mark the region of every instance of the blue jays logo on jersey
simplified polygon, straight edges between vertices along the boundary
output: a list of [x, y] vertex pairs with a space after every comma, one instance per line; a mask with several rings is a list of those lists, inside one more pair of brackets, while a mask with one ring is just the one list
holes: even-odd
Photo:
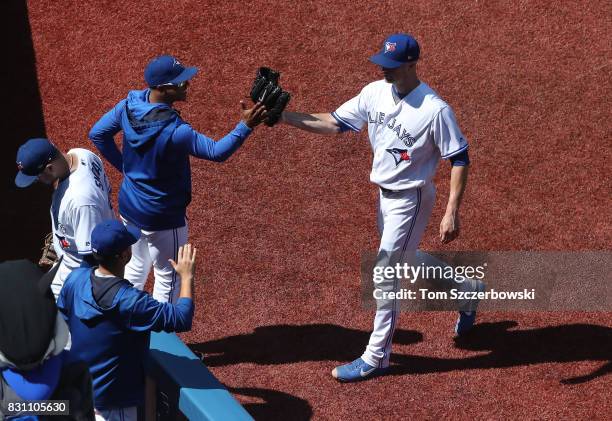
[[395, 161], [396, 166], [398, 166], [401, 162], [408, 161], [408, 163], [411, 159], [409, 153], [408, 155], [408, 150], [404, 149], [394, 148], [386, 149], [386, 151], [392, 155]]
[[70, 243], [67, 241], [65, 237], [61, 236], [60, 236], [56, 234], [56, 238], [57, 237], [61, 247], [65, 249], [69, 248], [70, 247]]
[[385, 53], [390, 52], [394, 52], [396, 49], [397, 44], [394, 42], [385, 42]]

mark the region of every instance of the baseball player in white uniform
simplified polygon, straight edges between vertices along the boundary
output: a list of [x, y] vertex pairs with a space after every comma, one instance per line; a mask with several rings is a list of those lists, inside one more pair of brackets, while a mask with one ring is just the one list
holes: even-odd
[[[379, 250], [379, 263], [391, 265], [398, 262], [413, 262], [419, 242], [428, 222], [435, 200], [435, 188], [432, 181], [440, 158], [452, 160], [450, 195], [445, 214], [440, 225], [440, 240], [445, 244], [456, 238], [459, 232], [459, 206], [466, 185], [469, 161], [467, 141], [458, 126], [452, 109], [429, 86], [418, 79], [416, 69], [420, 51], [417, 41], [408, 34], [393, 34], [386, 39], [380, 52], [369, 59], [381, 67], [385, 78], [369, 84], [356, 96], [331, 113], [308, 114], [284, 111], [282, 118], [283, 123], [314, 133], [333, 134], [350, 130], [359, 132], [366, 124], [374, 156], [370, 180], [380, 188], [378, 211], [378, 226], [381, 239]], [[363, 355], [352, 362], [335, 368], [331, 374], [340, 381], [355, 381], [383, 374], [389, 366], [392, 338], [398, 317], [398, 302], [392, 301], [390, 306], [378, 306], [370, 339]], [[476, 312], [461, 312], [455, 328], [457, 334], [463, 334], [473, 326]], [[391, 289], [398, 289], [398, 281], [391, 280]]]
[[15, 182], [18, 187], [26, 187], [37, 181], [54, 187], [50, 212], [52, 224], [54, 249], [61, 260], [60, 266], [52, 282], [51, 287], [56, 299], [69, 273], [83, 264], [94, 264], [93, 260], [89, 261], [92, 253], [90, 238], [93, 229], [100, 221], [115, 218], [110, 200], [111, 186], [105, 173], [101, 159], [89, 150], [77, 148], [71, 150], [64, 154], [60, 153], [54, 145], [46, 139], [38, 138], [29, 140], [19, 148], [17, 156], [18, 173]]

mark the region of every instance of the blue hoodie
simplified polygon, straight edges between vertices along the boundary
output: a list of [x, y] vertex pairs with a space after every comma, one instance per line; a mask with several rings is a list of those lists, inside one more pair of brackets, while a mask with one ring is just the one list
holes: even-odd
[[[150, 90], [130, 91], [127, 98], [121, 101], [95, 124], [89, 133], [89, 137], [103, 156], [116, 168], [125, 175], [119, 192], [119, 211], [124, 218], [144, 230], [156, 231], [177, 228], [185, 225], [186, 209], [191, 200], [191, 174], [189, 156], [220, 162], [224, 161], [237, 150], [252, 131], [245, 123], [241, 122], [227, 135], [217, 142], [197, 132], [187, 123], [181, 119], [177, 111], [165, 103], [150, 103], [148, 99]], [[119, 152], [114, 137], [119, 131], [123, 131], [123, 151]]]
[[149, 346], [150, 332], [155, 331], [177, 332], [188, 331], [191, 327], [194, 309], [192, 300], [187, 298], [179, 298], [176, 304], [158, 302], [148, 294], [133, 288], [128, 281], [115, 277], [105, 278], [94, 276], [92, 268], [80, 268], [74, 270], [68, 277], [60, 293], [57, 304], [68, 324], [71, 333], [72, 343], [69, 355], [71, 359], [85, 361], [89, 366], [93, 381], [95, 407], [102, 410], [142, 405], [144, 398], [144, 371], [143, 362]]

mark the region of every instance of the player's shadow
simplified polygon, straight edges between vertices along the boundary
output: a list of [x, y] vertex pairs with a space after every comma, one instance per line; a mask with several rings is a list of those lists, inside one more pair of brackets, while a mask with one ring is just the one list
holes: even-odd
[[[363, 351], [363, 347], [368, 341], [371, 332], [363, 331], [330, 324], [313, 324], [311, 325], [278, 325], [258, 327], [251, 333], [232, 336], [212, 341], [190, 345], [191, 349], [202, 357], [205, 364], [210, 367], [221, 366], [248, 362], [267, 365], [272, 364], [282, 364], [309, 361], [348, 361], [353, 359]], [[397, 329], [392, 342], [402, 344], [411, 344], [421, 342], [423, 338], [421, 332]]]
[[[604, 364], [594, 371], [581, 376], [560, 380], [564, 384], [583, 383], [612, 372], [612, 329], [604, 326], [585, 324], [575, 324], [532, 329], [510, 330], [518, 325], [513, 321], [478, 324], [468, 336], [454, 340], [458, 348], [473, 351], [489, 351], [485, 354], [464, 358], [441, 358], [396, 354], [391, 355], [390, 375], [424, 374], [462, 370], [470, 370], [526, 366], [549, 362], [600, 361]], [[252, 333], [227, 337], [212, 341], [190, 345], [192, 350], [203, 357], [205, 364], [211, 367], [249, 362], [259, 364], [283, 364], [307, 361], [350, 361], [361, 352], [369, 337], [369, 332], [328, 324], [307, 325], [281, 325], [258, 327]], [[401, 344], [413, 344], [423, 341], [421, 332], [397, 329], [393, 342]]]
[[238, 398], [241, 396], [249, 398], [247, 402], [244, 402], [244, 398], [240, 399], [242, 405], [253, 418], [257, 420], [286, 420], [289, 413], [291, 420], [295, 421], [310, 420], [312, 417], [312, 408], [308, 401], [286, 393], [274, 390], [257, 388], [234, 388], [228, 387], [228, 390]]
[[[286, 414], [292, 414], [292, 420], [309, 420], [312, 415], [312, 406], [306, 401], [296, 396], [283, 392], [273, 390], [257, 388], [242, 388], [230, 387], [223, 384], [213, 375], [203, 375], [204, 368], [196, 366], [201, 364], [198, 360], [155, 349], [150, 351], [149, 356], [145, 363], [148, 373], [162, 385], [170, 385], [179, 384], [184, 388], [202, 390], [209, 390], [226, 389], [241, 401], [242, 406], [257, 420], [285, 419]], [[178, 408], [179, 390], [173, 387], [162, 389], [159, 393], [163, 394], [163, 399], [170, 408]], [[159, 361], [164, 361], [164, 367], [173, 367], [170, 371], [160, 368]]]
[[15, 160], [18, 147], [30, 137], [45, 137], [45, 127], [36, 69], [36, 63], [28, 15], [27, 2], [23, 0], [3, 2], [2, 40], [4, 39], [2, 83], [3, 87], [3, 101], [7, 110], [0, 120], [0, 132], [2, 136], [3, 151], [0, 155], [0, 195], [3, 199], [3, 204], [0, 208], [0, 227], [3, 237], [0, 247], [0, 261], [27, 257], [32, 260], [36, 260], [45, 235], [50, 229], [49, 207], [50, 201], [50, 190], [41, 185], [31, 187], [27, 189], [19, 189], [13, 184], [17, 169]]
[[397, 375], [434, 373], [461, 370], [501, 368], [532, 365], [541, 363], [558, 362], [602, 361], [604, 364], [596, 370], [582, 376], [560, 380], [564, 384], [583, 383], [612, 372], [612, 328], [588, 324], [575, 324], [532, 329], [512, 330], [518, 324], [513, 321], [501, 321], [503, 322], [477, 324], [469, 335], [454, 340], [458, 348], [474, 351], [490, 351], [486, 354], [466, 358], [450, 359], [394, 354], [391, 358], [392, 367], [389, 373]]

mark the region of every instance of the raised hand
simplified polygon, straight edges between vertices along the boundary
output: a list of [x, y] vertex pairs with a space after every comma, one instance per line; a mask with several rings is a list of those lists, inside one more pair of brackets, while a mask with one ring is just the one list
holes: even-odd
[[169, 259], [169, 260], [175, 271], [180, 275], [183, 282], [190, 281], [190, 278], [193, 278], [195, 273], [195, 261], [197, 249], [193, 247], [189, 243], [179, 248], [176, 263], [173, 259]]
[[240, 101], [242, 112], [242, 118], [245, 123], [248, 127], [252, 129], [263, 122], [267, 116], [267, 111], [264, 105], [260, 102], [256, 103], [252, 108], [247, 108], [245, 101]]

